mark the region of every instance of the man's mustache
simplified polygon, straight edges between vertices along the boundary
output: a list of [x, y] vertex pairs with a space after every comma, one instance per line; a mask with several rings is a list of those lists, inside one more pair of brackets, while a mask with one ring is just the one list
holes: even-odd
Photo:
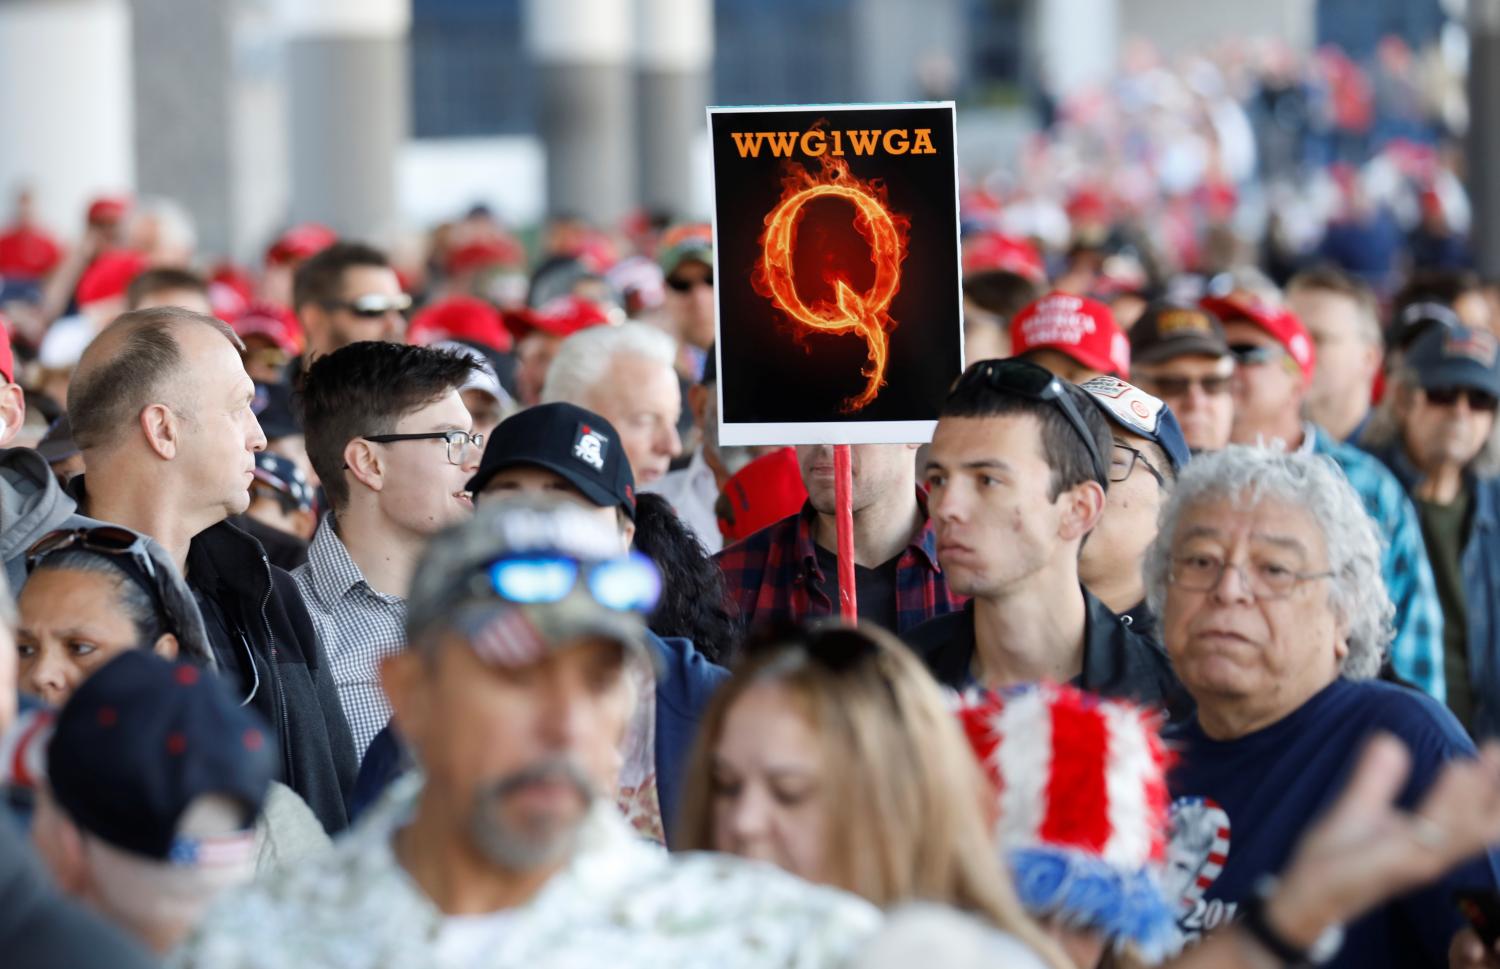
[[540, 783], [563, 782], [571, 786], [585, 803], [591, 803], [595, 796], [593, 785], [586, 771], [569, 757], [553, 757], [538, 762], [500, 779], [489, 785], [480, 792], [481, 798], [487, 801], [496, 801], [507, 797], [527, 787]]

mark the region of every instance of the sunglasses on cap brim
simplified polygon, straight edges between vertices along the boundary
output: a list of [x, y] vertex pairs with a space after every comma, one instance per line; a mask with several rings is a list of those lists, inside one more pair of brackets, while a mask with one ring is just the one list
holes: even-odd
[[1011, 358], [981, 361], [968, 368], [954, 383], [949, 394], [980, 384], [1000, 392], [1051, 405], [1059, 411], [1076, 433], [1087, 450], [1096, 481], [1103, 487], [1108, 488], [1107, 466], [1087, 423], [1069, 395], [1063, 382], [1049, 371], [1031, 362]]
[[599, 606], [618, 612], [650, 613], [660, 598], [661, 577], [654, 563], [642, 553], [632, 552], [618, 558], [595, 562], [584, 562], [562, 555], [536, 554], [503, 557], [486, 564], [469, 582], [469, 591], [477, 595], [491, 595], [515, 604], [536, 605], [560, 603], [581, 588]]

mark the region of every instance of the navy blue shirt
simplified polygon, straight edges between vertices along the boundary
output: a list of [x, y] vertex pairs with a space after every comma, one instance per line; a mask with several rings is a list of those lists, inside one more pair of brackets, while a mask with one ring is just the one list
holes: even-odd
[[[1281, 872], [1300, 835], [1341, 792], [1368, 736], [1380, 729], [1398, 736], [1411, 750], [1412, 771], [1398, 801], [1407, 810], [1419, 802], [1446, 760], [1474, 755], [1474, 746], [1448, 709], [1418, 691], [1380, 682], [1339, 679], [1276, 724], [1230, 742], [1208, 739], [1195, 718], [1166, 732], [1181, 756], [1169, 779], [1172, 807], [1172, 839], [1168, 854], [1167, 892], [1183, 900], [1178, 924], [1189, 937], [1197, 937], [1233, 919], [1262, 876]], [[1447, 946], [1462, 923], [1451, 896], [1457, 887], [1500, 888], [1500, 859], [1492, 854], [1466, 864], [1433, 885], [1398, 898], [1346, 927], [1344, 946], [1332, 965], [1352, 969], [1447, 967]]]

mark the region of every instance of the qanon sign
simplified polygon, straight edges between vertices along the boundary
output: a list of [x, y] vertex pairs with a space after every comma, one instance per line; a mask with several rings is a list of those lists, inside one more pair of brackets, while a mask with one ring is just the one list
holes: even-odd
[[[857, 413], [875, 400], [884, 384], [890, 333], [898, 324], [887, 312], [901, 286], [901, 265], [906, 256], [909, 220], [890, 211], [883, 186], [877, 181], [863, 181], [852, 175], [845, 159], [823, 155], [816, 174], [797, 164], [783, 182], [783, 193], [777, 205], [766, 216], [760, 242], [763, 251], [753, 279], [755, 290], [765, 296], [795, 324], [818, 333], [859, 335], [868, 345], [868, 366], [861, 371], [867, 382], [862, 392], [842, 402], [843, 413]], [[808, 202], [824, 198], [845, 201], [853, 208], [853, 226], [867, 243], [875, 271], [872, 285], [864, 292], [857, 292], [844, 276], [831, 273], [824, 275], [836, 295], [832, 303], [822, 299], [809, 306], [798, 293], [792, 270], [798, 227]]]

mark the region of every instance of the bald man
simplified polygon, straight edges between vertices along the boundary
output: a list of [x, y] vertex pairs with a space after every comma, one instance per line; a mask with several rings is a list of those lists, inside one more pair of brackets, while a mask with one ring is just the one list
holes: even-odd
[[357, 767], [353, 742], [324, 655], [300, 594], [288, 573], [269, 564], [259, 543], [225, 519], [247, 510], [255, 456], [266, 440], [250, 407], [254, 389], [239, 357], [243, 346], [227, 325], [212, 317], [172, 306], [123, 313], [84, 352], [69, 388], [68, 409], [75, 439], [89, 471], [69, 484], [83, 514], [145, 533], [164, 546], [196, 595], [221, 673], [279, 734], [284, 781], [305, 799], [331, 835], [347, 826], [346, 801]]

